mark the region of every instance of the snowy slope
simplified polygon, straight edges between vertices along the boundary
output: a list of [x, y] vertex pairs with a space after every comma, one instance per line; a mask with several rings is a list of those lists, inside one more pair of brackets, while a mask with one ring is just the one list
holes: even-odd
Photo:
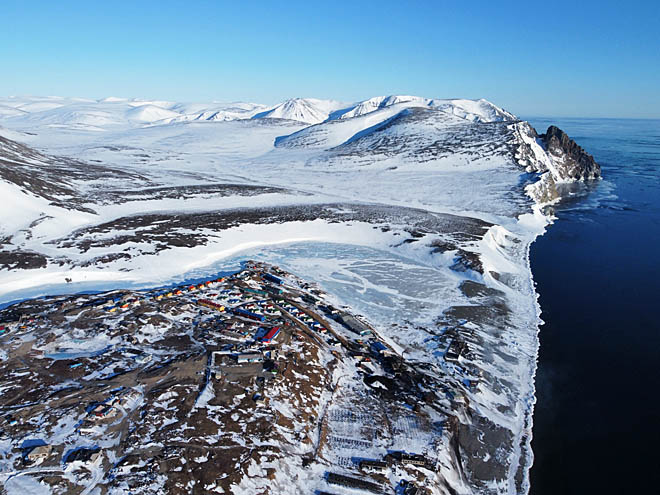
[[354, 105], [351, 109], [346, 109], [342, 112], [336, 112], [333, 116], [333, 118], [337, 118], [346, 119], [366, 114], [388, 106], [405, 103], [409, 103], [420, 106], [428, 106], [431, 100], [423, 98], [411, 96], [381, 96], [377, 97], [371, 98]]
[[215, 104], [211, 105], [205, 104], [177, 104], [172, 106], [171, 109], [180, 113], [178, 116], [164, 120], [160, 123], [184, 122], [193, 121], [225, 121], [246, 119], [250, 119], [256, 114], [263, 111], [268, 108], [265, 104], [240, 103], [222, 104]]
[[330, 114], [334, 111], [342, 108], [345, 104], [336, 101], [307, 98], [294, 98], [286, 101], [278, 105], [273, 108], [255, 115], [253, 118], [275, 118], [299, 121], [310, 124], [314, 124], [322, 122], [328, 119]]
[[21, 115], [25, 113], [27, 113], [19, 108], [15, 108], [11, 106], [5, 105], [0, 105], [0, 116], [5, 117]]
[[126, 118], [130, 121], [147, 123], [160, 121], [166, 119], [175, 117], [179, 115], [178, 113], [152, 104], [146, 104], [142, 105], [137, 105], [126, 112]]
[[344, 112], [337, 112], [331, 117], [345, 119], [362, 115], [391, 106], [396, 106], [400, 108], [432, 108], [439, 109], [468, 120], [474, 121], [489, 122], [507, 120], [515, 120], [514, 116], [484, 99], [477, 100], [455, 99], [445, 100], [424, 98], [413, 96], [392, 95], [372, 98], [359, 103]]
[[348, 141], [357, 135], [371, 130], [375, 130], [389, 120], [400, 114], [404, 110], [397, 106], [377, 110], [364, 115], [359, 115], [353, 118], [330, 120], [317, 125], [307, 127], [289, 136], [283, 136], [276, 140], [275, 147], [314, 149], [328, 149], [339, 145]]

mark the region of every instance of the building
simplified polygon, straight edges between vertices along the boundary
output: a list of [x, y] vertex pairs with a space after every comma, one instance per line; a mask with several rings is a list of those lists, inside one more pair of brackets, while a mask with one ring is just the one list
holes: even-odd
[[244, 290], [247, 293], [253, 294], [261, 296], [267, 296], [267, 293], [263, 290], [254, 289], [250, 288], [248, 288]]
[[417, 466], [423, 467], [427, 467], [428, 462], [425, 456], [417, 454], [411, 454], [401, 453], [401, 464], [411, 464]]
[[239, 316], [263, 322], [266, 319], [264, 315], [259, 314], [239, 308], [236, 308], [231, 311], [238, 316]]
[[226, 311], [225, 310], [225, 306], [214, 302], [210, 300], [206, 299], [199, 299], [197, 302], [199, 305], [212, 309], [222, 312]]
[[52, 451], [52, 445], [40, 445], [33, 448], [27, 455], [27, 459], [31, 462], [35, 462], [42, 461], [48, 458]]
[[237, 361], [239, 364], [248, 363], [252, 363], [263, 362], [263, 355], [260, 353], [256, 353], [242, 353], [237, 355]]
[[378, 484], [361, 479], [342, 475], [335, 473], [328, 473], [326, 478], [328, 483], [331, 484], [356, 489], [369, 491], [373, 493], [382, 493], [382, 486]]
[[96, 447], [97, 448], [78, 448], [70, 452], [63, 460], [66, 465], [72, 462], [79, 461], [84, 463], [95, 462], [99, 456], [94, 454], [100, 454], [100, 448]]
[[110, 404], [104, 403], [96, 406], [92, 411], [93, 419], [100, 419], [109, 418], [113, 417], [117, 415], [119, 411]]
[[362, 471], [369, 473], [377, 473], [382, 474], [386, 472], [388, 467], [387, 463], [383, 461], [369, 460], [362, 460], [359, 462], [359, 466]]
[[466, 349], [466, 344], [458, 339], [454, 339], [450, 344], [445, 354], [445, 360], [449, 362], [458, 362], [461, 357]]
[[373, 341], [371, 344], [371, 349], [376, 353], [380, 354], [384, 354], [388, 349], [382, 342], [378, 341]]
[[261, 338], [261, 342], [266, 344], [270, 343], [274, 340], [276, 339], [280, 332], [280, 327], [273, 327]]
[[338, 321], [350, 330], [355, 333], [359, 335], [365, 335], [370, 333], [370, 328], [365, 324], [353, 316], [347, 314], [343, 314], [337, 317]]
[[283, 294], [283, 290], [279, 288], [268, 285], [267, 285], [263, 288], [267, 291], [272, 294], [279, 295]]
[[331, 316], [335, 316], [339, 314], [339, 310], [329, 305], [322, 305], [324, 306], [320, 306], [320, 309], [327, 314]]

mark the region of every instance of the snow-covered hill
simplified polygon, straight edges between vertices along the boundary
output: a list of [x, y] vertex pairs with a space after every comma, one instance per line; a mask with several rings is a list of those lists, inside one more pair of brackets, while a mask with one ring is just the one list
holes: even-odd
[[276, 118], [292, 120], [313, 124], [319, 123], [327, 120], [332, 112], [344, 107], [344, 103], [330, 100], [323, 100], [307, 98], [296, 98], [284, 102], [278, 105], [273, 108], [255, 115], [254, 118]]
[[488, 122], [507, 120], [515, 120], [515, 116], [505, 111], [484, 99], [477, 100], [453, 99], [448, 100], [424, 98], [413, 96], [392, 95], [372, 98], [359, 103], [344, 112], [336, 112], [331, 118], [350, 118], [366, 114], [384, 108], [394, 106], [401, 109], [406, 108], [431, 108], [438, 109], [455, 115], [467, 120], [475, 121]]
[[152, 104], [146, 104], [142, 105], [136, 106], [126, 112], [126, 116], [129, 121], [132, 121], [144, 123], [150, 123], [160, 121], [178, 116], [178, 113]]

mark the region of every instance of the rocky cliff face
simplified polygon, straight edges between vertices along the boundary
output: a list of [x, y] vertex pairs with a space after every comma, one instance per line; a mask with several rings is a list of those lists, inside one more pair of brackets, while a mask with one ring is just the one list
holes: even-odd
[[560, 198], [561, 194], [558, 188], [558, 184], [596, 179], [601, 176], [601, 169], [592, 156], [583, 149], [563, 131], [555, 126], [550, 126], [545, 134], [539, 135], [533, 127], [525, 121], [514, 124], [514, 129], [517, 135], [518, 146], [515, 155], [518, 162], [529, 172], [536, 172], [541, 174], [540, 180], [529, 186], [527, 190], [528, 194], [539, 203], [548, 203]]
[[576, 180], [593, 179], [600, 177], [601, 173], [600, 167], [595, 161], [593, 157], [582, 148], [563, 131], [555, 126], [549, 126], [545, 134], [538, 136], [552, 160], [561, 170], [562, 174], [565, 178]]

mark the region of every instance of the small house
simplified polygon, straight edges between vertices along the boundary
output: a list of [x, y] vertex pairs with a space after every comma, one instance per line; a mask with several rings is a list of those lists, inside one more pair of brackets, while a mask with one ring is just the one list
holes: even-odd
[[401, 453], [401, 464], [411, 464], [416, 466], [427, 467], [428, 462], [425, 456], [417, 454], [411, 454]]
[[27, 459], [31, 462], [35, 462], [42, 461], [48, 458], [52, 451], [52, 445], [40, 445], [33, 448], [27, 455]]
[[382, 474], [386, 472], [388, 467], [387, 463], [383, 461], [369, 460], [362, 460], [359, 462], [359, 466], [362, 471], [369, 473], [377, 473]]
[[242, 353], [237, 355], [237, 361], [239, 364], [248, 363], [252, 363], [263, 362], [263, 355], [260, 353], [256, 353]]
[[376, 353], [380, 354], [384, 354], [388, 349], [382, 342], [378, 341], [375, 341], [371, 343], [371, 349]]
[[96, 448], [78, 448], [70, 452], [64, 456], [63, 460], [65, 464], [68, 464], [76, 461], [86, 463], [93, 463], [99, 458], [100, 450], [97, 446]]

